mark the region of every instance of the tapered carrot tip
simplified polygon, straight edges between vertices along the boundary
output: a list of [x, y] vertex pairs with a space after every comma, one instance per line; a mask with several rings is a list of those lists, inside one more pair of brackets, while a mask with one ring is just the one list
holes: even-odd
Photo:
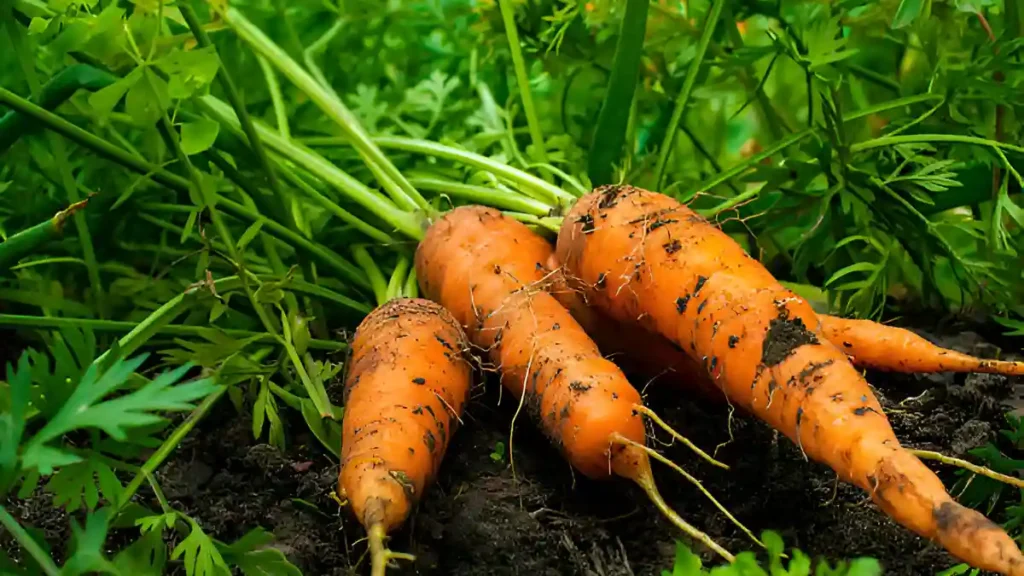
[[[384, 524], [377, 522], [369, 524], [367, 535], [371, 558], [371, 576], [384, 576], [391, 561], [400, 559], [411, 561], [415, 560], [414, 556], [410, 554], [395, 552], [386, 547], [387, 530]], [[382, 514], [383, 501], [373, 499], [368, 504], [368, 513], [373, 516]]]
[[953, 501], [946, 491], [940, 479], [918, 458], [895, 443], [867, 441], [856, 454], [851, 454], [854, 470], [871, 471], [868, 475], [853, 477], [854, 482], [869, 492], [875, 502], [893, 519], [924, 537], [936, 541], [952, 554], [974, 567], [1010, 576], [1024, 576], [1024, 557], [1012, 538], [1000, 527], [978, 512]]
[[935, 345], [926, 339], [908, 330], [861, 319], [848, 319], [825, 315], [819, 315], [823, 335], [847, 354], [856, 365], [877, 370], [910, 373], [951, 372], [966, 372], [989, 373], [1011, 376], [1024, 375], [1024, 362], [984, 359]]
[[952, 501], [948, 501], [940, 505], [933, 511], [937, 524], [937, 539], [949, 552], [979, 568], [1011, 576], [1024, 576], [1024, 556], [1013, 539], [1001, 528], [980, 513]]

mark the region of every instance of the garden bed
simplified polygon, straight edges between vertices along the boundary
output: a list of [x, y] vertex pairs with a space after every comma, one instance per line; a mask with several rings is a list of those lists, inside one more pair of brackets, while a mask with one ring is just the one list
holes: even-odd
[[[510, 396], [499, 397], [498, 385], [478, 385], [437, 479], [411, 522], [391, 540], [394, 549], [415, 553], [416, 563], [403, 565], [395, 574], [501, 575], [522, 574], [651, 575], [671, 567], [678, 531], [659, 516], [636, 489], [623, 481], [596, 482], [577, 476], [525, 419], [518, 423], [514, 443], [514, 471], [498, 443], [508, 444], [508, 431], [516, 406]], [[360, 527], [329, 495], [336, 485], [338, 465], [312, 438], [296, 435], [286, 454], [251, 439], [250, 418], [238, 416], [229, 402], [223, 400], [158, 473], [169, 503], [195, 517], [209, 534], [230, 542], [258, 525], [276, 534], [276, 546], [307, 575], [349, 574], [365, 550]], [[881, 561], [888, 575], [934, 574], [957, 563], [947, 553], [885, 518], [858, 488], [836, 484], [834, 475], [822, 465], [805, 462], [799, 448], [761, 423], [737, 414], [732, 421], [734, 440], [717, 454], [732, 470], [720, 470], [703, 463], [682, 446], [663, 447], [665, 452], [697, 477], [738, 518], [756, 533], [768, 528], [779, 532], [789, 546], [796, 546], [811, 555], [832, 558], [871, 556]], [[1024, 382], [988, 375], [903, 376], [869, 373], [900, 439], [910, 447], [938, 450], [956, 456], [994, 439]], [[649, 386], [648, 405], [680, 407], [660, 409], [668, 421], [706, 450], [728, 440], [728, 407], [692, 401], [682, 403], [667, 379]], [[655, 474], [668, 503], [734, 553], [750, 548], [750, 542], [687, 482], [665, 467], [656, 464]], [[54, 544], [65, 537], [67, 518], [56, 517], [45, 495], [11, 508], [20, 519], [44, 530]], [[971, 332], [938, 338], [945, 345], [983, 354], [993, 354], [993, 348]], [[938, 467], [947, 487], [955, 481], [955, 469]], [[290, 428], [295, 434], [305, 429], [297, 420]], [[365, 560], [355, 573], [366, 572]]]

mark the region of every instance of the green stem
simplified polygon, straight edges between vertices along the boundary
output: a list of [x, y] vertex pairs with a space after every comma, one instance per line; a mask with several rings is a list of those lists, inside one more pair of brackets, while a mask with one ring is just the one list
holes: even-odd
[[689, 100], [713, 33], [721, 14], [725, 0], [714, 0], [705, 22], [703, 31], [698, 44], [696, 54], [690, 65], [667, 128], [661, 147], [655, 171], [655, 179], [656, 187], [660, 189], [662, 185], [668, 161], [682, 117]]
[[332, 405], [323, 384], [319, 378], [314, 381], [307, 372], [301, 358], [291, 342], [286, 341], [283, 337], [279, 339], [285, 350], [310, 399], [317, 410], [321, 418], [334, 418], [333, 414]]
[[410, 266], [410, 262], [408, 257], [401, 255], [398, 260], [388, 283], [385, 300], [388, 301], [402, 296], [402, 290], [404, 282]]
[[[290, 141], [286, 140], [264, 126], [253, 122], [261, 139], [271, 148], [284, 157], [299, 165], [336, 189], [407, 236], [415, 240], [423, 239], [423, 228], [417, 215], [403, 210], [324, 158]], [[239, 131], [238, 119], [225, 103], [212, 96], [207, 95], [197, 99], [198, 103], [223, 124], [233, 131]], [[313, 199], [342, 218], [344, 212], [346, 218], [355, 218], [318, 193]]]
[[[136, 326], [136, 322], [77, 318], [0, 314], [0, 326], [47, 329], [62, 329], [66, 327], [74, 327], [88, 329], [98, 332], [119, 334], [128, 333]], [[235, 329], [224, 329], [211, 327], [175, 324], [168, 324], [158, 327], [155, 334], [174, 336], [183, 336], [202, 337], [209, 335], [222, 334], [235, 339], [244, 340], [253, 338], [255, 343], [274, 344], [279, 343], [271, 334]], [[311, 349], [334, 351], [345, 350], [346, 343], [327, 340], [311, 339], [309, 345]]]
[[988, 147], [998, 150], [1004, 150], [1024, 154], [1024, 147], [1017, 146], [993, 140], [978, 137], [950, 134], [912, 134], [914, 135], [890, 136], [885, 136], [851, 145], [850, 152], [855, 153], [871, 149], [906, 144], [945, 142], [969, 144]]
[[341, 221], [366, 235], [372, 239], [385, 244], [390, 244], [395, 242], [394, 238], [333, 202], [300, 176], [292, 169], [282, 164], [278, 168], [286, 180], [312, 201], [318, 204], [334, 216], [338, 217]]
[[[123, 357], [127, 357], [143, 346], [151, 338], [183, 312], [191, 306], [193, 298], [201, 292], [215, 290], [218, 294], [240, 289], [243, 285], [243, 280], [236, 275], [215, 280], [212, 286], [200, 283], [191, 286], [182, 293], [168, 301], [135, 326], [130, 332], [118, 341], [117, 352]], [[310, 295], [317, 296], [333, 301], [362, 314], [370, 313], [370, 308], [351, 299], [318, 286], [294, 279], [289, 279], [287, 287]], [[100, 365], [110, 359], [111, 349], [94, 360], [93, 364]], [[256, 277], [262, 281], [274, 281], [280, 279]]]
[[361, 245], [357, 245], [352, 248], [353, 255], [356, 262], [363, 270], [369, 280], [376, 299], [377, 305], [382, 305], [388, 300], [387, 295], [387, 281], [385, 280], [381, 271], [366, 248]]
[[727, 200], [712, 208], [704, 210], [697, 210], [701, 215], [708, 219], [711, 219], [723, 212], [733, 208], [754, 198], [760, 194], [762, 187], [758, 187], [747, 190]]
[[412, 268], [409, 272], [408, 276], [406, 279], [403, 291], [404, 296], [410, 298], [416, 298], [418, 295], [418, 291], [417, 276], [415, 268]]
[[143, 175], [148, 175], [156, 182], [176, 190], [188, 190], [188, 182], [182, 178], [137, 158], [113, 144], [84, 130], [62, 118], [20, 97], [0, 86], [0, 103], [41, 123], [47, 128], [64, 136], [78, 144], [89, 149], [103, 157]]
[[337, 253], [323, 246], [313, 242], [280, 224], [246, 208], [242, 205], [225, 198], [220, 198], [219, 204], [226, 212], [250, 224], [261, 221], [264, 230], [278, 239], [284, 242], [304, 251], [326, 266], [337, 272], [345, 279], [363, 288], [368, 288], [369, 284], [358, 268]]
[[[719, 174], [699, 185], [686, 196], [690, 198], [700, 192], [710, 190], [717, 186], [734, 178], [769, 157], [788, 147], [801, 141], [814, 133], [814, 129], [806, 129], [777, 142], [772, 146]], [[751, 193], [746, 192], [739, 196], [729, 199], [720, 206], [710, 210], [707, 214], [716, 214], [748, 199], [740, 197]]]
[[[101, 318], [107, 316], [106, 300], [90, 231], [84, 214], [75, 209], [72, 214], [83, 258], [87, 266], [87, 273], [95, 301], [98, 314]], [[38, 80], [31, 51], [27, 46], [24, 31], [17, 25], [12, 17], [4, 17], [6, 26], [18, 60], [21, 65], [23, 74], [36, 100], [40, 102], [44, 101], [43, 87]], [[52, 154], [61, 178], [61, 183], [70, 204], [75, 205], [81, 201], [77, 183], [73, 174], [64, 141], [53, 134], [48, 134]]]
[[534, 225], [557, 234], [560, 230], [563, 219], [562, 217], [538, 217], [531, 214], [527, 214], [514, 212], [503, 212], [506, 216], [525, 223]]
[[498, 0], [511, 55], [528, 127], [534, 147], [534, 158], [539, 162], [548, 163], [545, 143], [539, 120], [533, 100], [528, 75], [515, 21], [514, 7], [511, 0]]
[[512, 194], [491, 187], [467, 184], [438, 178], [419, 177], [413, 177], [409, 180], [420, 189], [445, 194], [450, 196], [500, 209], [504, 209], [544, 216], [551, 212], [551, 206], [528, 197], [517, 194]]
[[302, 398], [291, 393], [273, 382], [268, 382], [271, 391], [283, 401], [283, 402], [294, 410], [301, 411], [301, 406]]
[[[491, 173], [523, 187], [529, 188], [542, 194], [553, 207], [570, 206], [577, 199], [574, 195], [533, 175], [508, 165], [478, 154], [431, 141], [411, 138], [391, 136], [379, 136], [374, 139], [381, 147], [439, 157], [468, 165]], [[339, 143], [335, 140], [320, 139], [315, 142], [309, 141], [310, 145], [324, 144], [333, 146]]]
[[238, 9], [229, 7], [223, 14], [224, 19], [235, 31], [239, 37], [289, 79], [304, 93], [333, 121], [342, 129], [370, 170], [399, 207], [409, 210], [429, 210], [429, 205], [374, 143], [354, 115], [341, 100], [335, 97], [322, 86], [258, 28], [251, 23]]
[[[199, 172], [195, 169], [188, 157], [181, 148], [178, 139], [178, 135], [164, 110], [161, 118], [162, 132], [169, 147], [188, 174], [195, 196], [200, 198], [218, 235], [226, 247], [227, 253], [233, 264], [241, 271], [240, 276], [243, 280], [243, 287], [254, 311], [266, 330], [272, 334], [278, 334], [278, 328], [273, 319], [268, 315], [264, 305], [257, 300], [254, 292], [245, 280], [247, 276], [243, 273], [246, 267], [243, 255], [238, 251], [233, 235], [221, 216], [220, 211], [216, 208], [217, 194], [215, 190], [208, 190], [202, 183]], [[144, 72], [143, 78], [151, 82], [149, 74]]]
[[178, 426], [145, 463], [141, 466], [139, 471], [122, 492], [118, 506], [118, 510], [128, 503], [144, 482], [171, 454], [198, 423], [210, 410], [229, 388], [225, 386], [220, 386], [203, 400], [190, 414], [182, 424]]
[[892, 79], [871, 69], [847, 61], [839, 63], [839, 66], [845, 68], [854, 74], [874, 83], [879, 86], [886, 88], [898, 94], [901, 90], [900, 84]]
[[[291, 224], [295, 228], [287, 203], [285, 193], [269, 160], [228, 69], [223, 65], [218, 68], [217, 77], [240, 123], [250, 149], [254, 153], [266, 177], [276, 202], [273, 208], [282, 220]], [[214, 46], [203, 27], [200, 23], [193, 8], [186, 3], [181, 3], [179, 9], [200, 48]], [[264, 248], [275, 272], [283, 275], [285, 271], [284, 265], [272, 243], [264, 241]], [[275, 111], [279, 111], [280, 95], [272, 70], [267, 79], [274, 102]], [[283, 120], [279, 112], [278, 121], [282, 134], [287, 134], [287, 118]], [[286, 301], [289, 308], [295, 311], [298, 307], [297, 301], [290, 297]], [[260, 63], [265, 64], [261, 58]]]
[[944, 98], [942, 95], [928, 93], [924, 94], [915, 95], [888, 101], [872, 106], [857, 110], [843, 117], [843, 122], [847, 122], [874, 114], [892, 109], [899, 108], [927, 101], [940, 100]]
[[[763, 86], [765, 80], [758, 81], [752, 65], [746, 65], [742, 77], [743, 82], [747, 90], [753, 91], [753, 96], [757, 103], [757, 107], [761, 117], [768, 127], [772, 135], [773, 141], [783, 138], [784, 133], [782, 120], [764, 91]], [[726, 30], [734, 50], [741, 51], [745, 48], [745, 43], [737, 25], [731, 6], [723, 6], [723, 12]], [[766, 75], [770, 73], [770, 68]]]
[[10, 236], [5, 242], [0, 243], [0, 270], [4, 269], [47, 242], [61, 237], [67, 218], [84, 207], [89, 200], [82, 200], [62, 211], [46, 221]]
[[607, 88], [600, 110], [588, 160], [588, 174], [595, 187], [612, 182], [612, 167], [621, 160], [630, 114], [624, 114], [623, 110], [631, 110], [642, 57], [649, 0], [627, 0], [614, 55], [612, 69]]
[[[84, 64], [76, 64], [63, 69], [43, 85], [35, 103], [44, 109], [52, 110], [61, 105], [79, 89], [96, 90], [103, 88], [115, 82], [117, 78], [105, 72]], [[30, 116], [12, 109], [0, 119], [0, 153], [6, 151], [22, 136], [34, 132], [37, 127]]]
[[307, 67], [313, 75], [325, 88], [330, 86], [320, 67], [316, 64], [316, 56], [322, 53], [326, 48], [328, 44], [340, 31], [343, 25], [343, 21], [339, 19], [323, 34], [303, 51], [303, 59]]
[[36, 561], [47, 576], [58, 576], [61, 572], [52, 559], [21, 525], [14, 517], [10, 515], [4, 507], [0, 504], [0, 522], [14, 538], [25, 551]]
[[260, 67], [262, 71], [270, 94], [273, 107], [278, 131], [283, 138], [287, 139], [291, 139], [291, 135], [288, 121], [287, 112], [282, 96], [280, 86], [275, 73], [273, 69], [265, 59], [257, 56]]

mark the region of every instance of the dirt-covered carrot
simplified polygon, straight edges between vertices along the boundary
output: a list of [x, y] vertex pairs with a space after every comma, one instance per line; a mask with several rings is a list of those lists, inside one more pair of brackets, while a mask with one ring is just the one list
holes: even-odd
[[628, 373], [642, 377], [652, 382], [678, 382], [706, 396], [721, 400], [722, 394], [706, 375], [699, 363], [691, 358], [670, 341], [658, 334], [652, 333], [634, 323], [619, 322], [588, 304], [582, 294], [568, 285], [556, 257], [553, 253], [546, 264], [551, 273], [548, 290], [576, 319], [605, 355]]
[[556, 250], [571, 282], [577, 281], [591, 303], [621, 322], [635, 322], [672, 340], [700, 363], [733, 403], [749, 411], [792, 439], [809, 457], [829, 465], [842, 479], [863, 488], [890, 517], [921, 535], [938, 541], [950, 552], [976, 567], [1012, 575], [1024, 575], [1024, 556], [1006, 532], [979, 513], [953, 501], [936, 475], [900, 444], [870, 387], [842, 351], [823, 338], [817, 316], [807, 302], [780, 285], [772, 275], [726, 234], [671, 197], [627, 186], [603, 187], [581, 198], [564, 220]]
[[937, 346], [924, 338], [908, 330], [867, 320], [849, 319], [832, 316], [820, 315], [822, 335], [844, 351], [856, 365], [877, 370], [910, 373], [947, 372], [971, 372], [1010, 375], [1024, 375], [1024, 362], [983, 359]]
[[447, 311], [436, 303], [422, 299], [401, 298], [392, 300], [370, 313], [359, 326], [351, 345], [352, 353], [346, 378], [339, 495], [348, 501], [356, 517], [367, 530], [374, 576], [382, 575], [390, 559], [411, 557], [385, 549], [384, 541], [388, 534], [402, 524], [437, 472], [449, 441], [459, 422], [471, 382], [471, 366], [462, 354], [468, 347], [463, 330]]
[[[552, 272], [551, 292], [573, 315], [605, 354], [610, 356], [629, 373], [661, 381], [674, 381], [716, 398], [720, 397], [720, 391], [710, 380], [698, 362], [664, 337], [644, 329], [635, 323], [624, 323], [611, 318], [588, 303], [580, 292], [566, 284], [557, 257], [552, 256], [547, 265]], [[866, 320], [847, 319], [819, 313], [822, 336], [845, 352], [854, 366], [884, 371], [909, 373], [950, 372], [990, 373], [1014, 376], [1024, 374], [1024, 362], [983, 359], [952, 350], [939, 347], [911, 331]]]
[[578, 471], [591, 478], [623, 477], [637, 482], [673, 523], [727, 559], [733, 556], [682, 519], [664, 503], [654, 484], [649, 457], [664, 458], [645, 445], [644, 409], [639, 394], [613, 362], [605, 358], [574, 317], [543, 287], [550, 277], [545, 265], [554, 248], [522, 224], [490, 208], [471, 206], [454, 209], [431, 226], [417, 250], [415, 266], [422, 293], [445, 306], [465, 328], [471, 343], [486, 352], [488, 359], [500, 372], [502, 385], [520, 399], [521, 405]]

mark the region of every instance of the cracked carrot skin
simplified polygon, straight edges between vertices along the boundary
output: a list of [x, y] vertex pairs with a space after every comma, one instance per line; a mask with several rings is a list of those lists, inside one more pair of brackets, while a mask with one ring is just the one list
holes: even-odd
[[518, 398], [525, 394], [523, 406], [574, 467], [589, 478], [605, 478], [616, 475], [634, 479], [650, 472], [648, 457], [639, 448], [611, 441], [614, 433], [644, 445], [645, 431], [642, 419], [632, 408], [642, 400], [616, 364], [604, 358], [583, 329], [542, 285], [549, 279], [545, 265], [554, 248], [524, 225], [492, 209], [478, 206], [463, 206], [448, 213], [429, 228], [416, 253], [416, 271], [422, 294], [445, 306], [464, 327], [472, 344], [486, 352], [489, 361], [500, 370], [501, 383]]
[[462, 354], [468, 347], [464, 332], [450, 313], [436, 303], [423, 299], [402, 298], [392, 300], [371, 312], [358, 327], [351, 345], [352, 353], [346, 378], [339, 494], [348, 500], [355, 515], [368, 532], [381, 529], [388, 534], [404, 523], [413, 507], [436, 474], [467, 399], [472, 373], [471, 365]]
[[557, 255], [571, 283], [584, 292], [590, 303], [620, 322], [634, 322], [675, 342], [701, 365], [732, 402], [749, 411], [794, 441], [810, 458], [828, 465], [844, 480], [867, 490], [877, 505], [897, 522], [925, 537], [935, 539], [951, 553], [978, 568], [1015, 576], [1024, 574], [1024, 556], [1006, 532], [979, 513], [953, 501], [938, 478], [918, 458], [902, 448], [870, 387], [842, 351], [825, 339], [817, 316], [807, 302], [780, 285], [769, 272], [723, 232], [671, 197], [628, 186], [606, 186], [581, 198], [565, 218], [557, 243]]
[[988, 373], [1016, 376], [1024, 375], [1024, 362], [984, 359], [937, 346], [926, 339], [908, 330], [861, 319], [849, 319], [820, 315], [821, 329], [824, 336], [850, 356], [855, 365], [876, 370], [909, 373], [950, 372], [965, 372]]

